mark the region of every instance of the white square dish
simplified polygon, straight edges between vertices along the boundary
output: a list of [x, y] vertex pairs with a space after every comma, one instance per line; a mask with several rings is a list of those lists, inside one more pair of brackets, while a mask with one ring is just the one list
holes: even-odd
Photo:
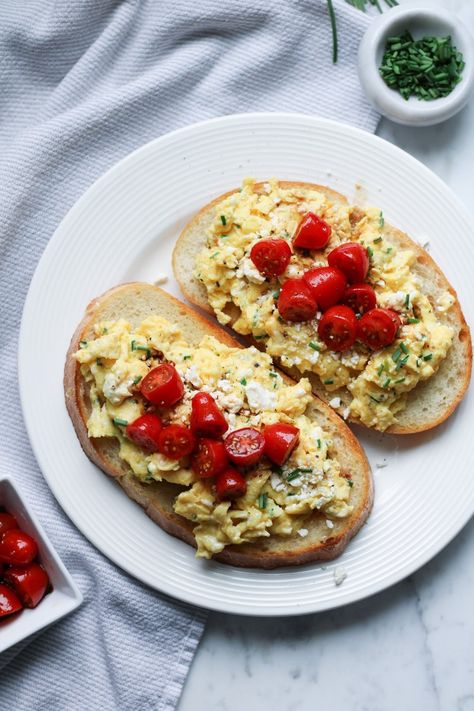
[[46, 627], [73, 611], [82, 603], [83, 597], [52, 545], [41, 525], [10, 477], [0, 478], [0, 507], [4, 508], [16, 518], [20, 527], [34, 538], [38, 544], [40, 561], [48, 574], [53, 590], [33, 609], [26, 609], [11, 617], [7, 617], [0, 622], [0, 653], [25, 638]]

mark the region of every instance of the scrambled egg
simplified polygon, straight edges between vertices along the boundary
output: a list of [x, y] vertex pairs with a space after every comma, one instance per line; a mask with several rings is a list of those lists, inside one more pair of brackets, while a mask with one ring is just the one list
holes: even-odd
[[[350, 205], [335, 205], [320, 191], [300, 187], [284, 188], [275, 180], [258, 187], [248, 178], [240, 190], [219, 203], [205, 247], [197, 257], [195, 275], [206, 287], [209, 301], [221, 324], [227, 324], [231, 319], [228, 308], [231, 303], [239, 307], [240, 315], [232, 326], [239, 333], [252, 336], [263, 343], [268, 354], [279, 357], [284, 366], [296, 366], [301, 373], [314, 372], [329, 392], [345, 388], [353, 395], [349, 408], [342, 412], [344, 417], [353, 416], [368, 426], [383, 430], [397, 421], [396, 415], [406, 407], [407, 393], [436, 372], [452, 344], [453, 330], [439, 321], [436, 315], [451, 308], [455, 300], [449, 292], [443, 293], [437, 304], [432, 304], [422, 290], [421, 280], [411, 270], [417, 258], [413, 250], [399, 250], [385, 234], [383, 214], [376, 208], [361, 209]], [[358, 342], [347, 352], [339, 353], [330, 350], [319, 340], [317, 331], [320, 314], [311, 322], [289, 324], [281, 319], [276, 305], [280, 284], [289, 277], [297, 277], [313, 266], [327, 266], [326, 254], [335, 247], [349, 241], [356, 241], [367, 247], [371, 262], [368, 280], [376, 291], [378, 307], [394, 309], [401, 317], [403, 326], [395, 344], [380, 351], [372, 352]], [[293, 254], [285, 274], [269, 281], [260, 274], [248, 256], [252, 247], [260, 238], [277, 237], [290, 241], [303, 214], [309, 211], [316, 213], [332, 226], [330, 243], [323, 253], [300, 250]], [[339, 408], [341, 400], [336, 397], [330, 403]]]
[[[176, 512], [196, 523], [194, 530], [199, 556], [208, 558], [230, 544], [237, 544], [276, 534], [282, 536], [305, 535], [304, 524], [314, 511], [320, 511], [327, 519], [347, 517], [353, 509], [349, 502], [352, 482], [341, 475], [340, 466], [332, 451], [332, 442], [321, 428], [304, 414], [312, 399], [310, 383], [304, 378], [295, 386], [287, 386], [280, 375], [274, 371], [270, 357], [253, 347], [245, 349], [229, 348], [212, 337], [204, 337], [198, 347], [189, 347], [177, 327], [160, 316], [151, 316], [134, 329], [124, 320], [96, 324], [94, 338], [82, 344], [75, 356], [81, 366], [82, 375], [89, 384], [92, 410], [87, 424], [89, 437], [115, 437], [120, 443], [119, 455], [129, 464], [135, 475], [144, 483], [165, 480], [188, 487], [177, 496], [174, 506]], [[167, 421], [188, 424], [192, 397], [198, 390], [211, 393], [224, 413], [231, 431], [244, 426], [260, 427], [277, 422], [294, 423], [300, 430], [300, 442], [282, 469], [265, 463], [248, 475], [246, 496], [234, 501], [217, 501], [212, 480], [196, 480], [187, 459], [175, 462], [159, 454], [148, 454], [128, 440], [124, 434], [125, 426], [145, 412], [145, 403], [138, 393], [139, 383], [149, 370], [163, 360], [173, 362], [186, 386], [182, 402], [166, 412]]]

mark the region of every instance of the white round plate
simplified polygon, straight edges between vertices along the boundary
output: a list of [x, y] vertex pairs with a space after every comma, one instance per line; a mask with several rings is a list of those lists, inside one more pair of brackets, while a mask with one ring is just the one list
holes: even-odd
[[[31, 284], [22, 319], [19, 355], [19, 372], [23, 412], [34, 451], [49, 486], [68, 515], [89, 540], [118, 565], [153, 588], [190, 603], [217, 610], [254, 615], [293, 615], [330, 609], [369, 596], [406, 577], [442, 549], [466, 523], [474, 510], [473, 443], [473, 398], [468, 394], [455, 415], [444, 425], [422, 436], [396, 437], [357, 431], [375, 472], [375, 506], [366, 526], [336, 562], [270, 571], [240, 569], [195, 559], [192, 548], [161, 531], [125, 493], [84, 456], [63, 403], [62, 373], [68, 342], [89, 301], [113, 285], [132, 280], [154, 281], [164, 270], [170, 278], [165, 288], [179, 296], [169, 260], [177, 234], [197, 209], [210, 199], [240, 184], [243, 177], [295, 179], [327, 184], [346, 195], [381, 207], [387, 219], [422, 242], [429, 240], [433, 254], [459, 292], [469, 322], [473, 313], [472, 268], [474, 261], [474, 236], [469, 216], [451, 191], [431, 172], [407, 154], [379, 138], [336, 122], [289, 114], [251, 114], [219, 118], [182, 129], [155, 140], [121, 161], [88, 190], [61, 223], [44, 253]], [[335, 586], [333, 570], [342, 564], [348, 575], [343, 585]], [[34, 347], [35, 367], [31, 368], [31, 348]], [[375, 467], [386, 459], [388, 467]]]

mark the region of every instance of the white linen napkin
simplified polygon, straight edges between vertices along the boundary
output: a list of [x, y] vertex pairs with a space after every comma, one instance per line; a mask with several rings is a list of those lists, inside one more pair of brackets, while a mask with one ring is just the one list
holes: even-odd
[[[2, 416], [0, 420], [0, 471], [14, 476], [85, 596], [84, 606], [64, 620], [0, 656], [0, 707], [21, 710], [75, 711], [120, 709], [169, 711], [175, 706], [205, 622], [205, 613], [169, 599], [142, 586], [102, 556], [71, 524], [52, 496], [32, 455], [22, 420], [17, 383], [17, 340], [23, 302], [38, 259], [59, 222], [85, 189], [110, 166], [137, 147], [171, 129], [221, 114], [258, 110], [291, 111], [327, 116], [373, 131], [378, 118], [362, 94], [355, 70], [357, 45], [369, 19], [340, 0], [335, 0], [339, 39], [339, 61], [332, 65], [332, 42], [326, 0], [230, 0], [168, 1], [150, 0], [2, 0], [0, 11], [0, 270]], [[35, 367], [35, 343], [31, 343], [31, 368]]]

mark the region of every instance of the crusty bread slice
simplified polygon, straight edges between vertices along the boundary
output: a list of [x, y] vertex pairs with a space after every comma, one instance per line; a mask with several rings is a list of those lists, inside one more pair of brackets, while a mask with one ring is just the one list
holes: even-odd
[[[66, 358], [64, 381], [66, 406], [84, 452], [103, 471], [116, 479], [130, 497], [141, 505], [149, 516], [167, 532], [194, 546], [193, 523], [173, 512], [173, 500], [183, 487], [165, 482], [142, 484], [132, 473], [128, 465], [118, 457], [118, 445], [114, 438], [89, 439], [86, 424], [90, 411], [87, 385], [73, 356], [79, 347], [79, 342], [93, 337], [93, 326], [96, 322], [124, 318], [136, 326], [150, 315], [156, 313], [179, 325], [190, 345], [197, 345], [205, 335], [211, 335], [231, 347], [243, 347], [222, 329], [157, 287], [141, 283], [129, 283], [114, 288], [90, 303], [83, 319], [74, 333]], [[297, 535], [290, 538], [271, 536], [251, 544], [231, 545], [215, 557], [219, 561], [233, 565], [266, 568], [307, 563], [311, 561], [332, 559], [341, 553], [366, 520], [372, 506], [373, 492], [371, 473], [365, 454], [351, 431], [327, 405], [315, 398], [308, 414], [316, 419], [333, 440], [343, 473], [349, 474], [353, 482], [350, 501], [354, 506], [353, 513], [345, 519], [334, 520], [334, 528], [329, 530], [325, 523], [325, 517], [315, 512], [308, 525], [308, 535], [304, 539]]]
[[[472, 347], [470, 333], [458, 300], [448, 312], [438, 314], [439, 320], [454, 329], [455, 334], [452, 346], [437, 373], [432, 377], [416, 386], [408, 395], [407, 408], [397, 415], [398, 422], [385, 431], [397, 434], [410, 434], [431, 429], [448, 418], [460, 403], [470, 382], [472, 361]], [[194, 276], [194, 266], [197, 255], [205, 245], [207, 234], [215, 215], [215, 207], [236, 189], [220, 196], [202, 208], [183, 230], [175, 246], [173, 254], [173, 268], [175, 276], [186, 299], [209, 313], [214, 313], [208, 302], [206, 289]], [[456, 293], [441, 270], [428, 253], [403, 232], [385, 222], [384, 233], [388, 241], [401, 248], [414, 250], [416, 257], [415, 271], [422, 278], [426, 294], [434, 303], [440, 293], [447, 290], [457, 298]], [[346, 387], [329, 393], [315, 373], [303, 373], [311, 381], [314, 393], [327, 402], [339, 396], [343, 407], [348, 406], [352, 398]], [[347, 198], [327, 187], [303, 182], [279, 181], [282, 187], [304, 187], [320, 190], [335, 204], [347, 204]], [[279, 366], [295, 380], [302, 376], [296, 368], [284, 368], [279, 362]], [[240, 311], [236, 306], [230, 305], [227, 312], [232, 318], [231, 324], [238, 318]], [[262, 343], [248, 338], [257, 348], [264, 349]], [[357, 418], [349, 420], [361, 424]]]

